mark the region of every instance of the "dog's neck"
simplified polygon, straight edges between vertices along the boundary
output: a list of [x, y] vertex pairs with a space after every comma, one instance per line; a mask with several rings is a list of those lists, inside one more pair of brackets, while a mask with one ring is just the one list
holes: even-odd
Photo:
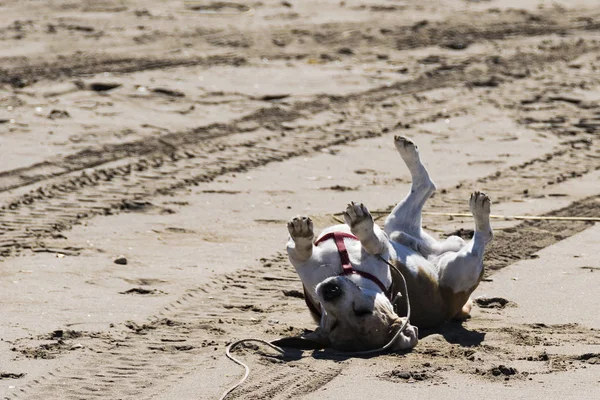
[[[350, 253], [354, 247], [354, 252], [362, 252], [362, 246], [359, 239], [351, 233], [346, 231], [345, 230], [325, 232], [319, 237], [315, 243], [316, 246], [323, 245], [325, 241], [329, 244], [334, 244], [337, 250], [341, 265], [341, 270], [339, 274], [351, 278], [350, 280], [360, 287], [371, 288], [374, 284], [381, 292], [386, 292], [389, 285], [385, 284], [389, 280], [388, 273], [384, 272], [387, 268], [381, 269], [378, 264], [379, 260], [375, 259], [368, 260], [364, 258], [359, 258], [360, 261], [354, 265], [351, 261]], [[355, 248], [358, 243], [359, 249]], [[381, 258], [379, 255], [375, 258]], [[359, 277], [365, 279], [357, 279]]]
[[[358, 286], [360, 289], [374, 292], [375, 293], [384, 293], [383, 289], [380, 284], [376, 282], [372, 279], [358, 273], [350, 274], [345, 275], [348, 279]], [[381, 282], [382, 280], [377, 275], [372, 275]]]

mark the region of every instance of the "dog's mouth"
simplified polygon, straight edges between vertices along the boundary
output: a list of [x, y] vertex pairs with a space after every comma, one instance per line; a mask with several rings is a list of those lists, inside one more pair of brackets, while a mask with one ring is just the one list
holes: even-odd
[[358, 307], [354, 302], [352, 305], [352, 309], [355, 316], [361, 318], [361, 317], [365, 317], [373, 314], [373, 310], [366, 308], [362, 308]]
[[335, 320], [331, 326], [330, 329], [332, 331], [338, 327], [339, 325], [339, 321], [337, 320]]

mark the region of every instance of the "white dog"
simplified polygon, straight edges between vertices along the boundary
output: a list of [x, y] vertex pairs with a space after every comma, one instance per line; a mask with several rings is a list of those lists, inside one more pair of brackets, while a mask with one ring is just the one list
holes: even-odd
[[307, 217], [295, 217], [287, 224], [290, 235], [287, 248], [289, 258], [303, 283], [307, 305], [319, 323], [319, 327], [302, 339], [318, 342], [320, 346], [349, 351], [357, 351], [381, 348], [392, 339], [405, 320], [399, 316], [406, 312], [404, 298], [397, 301], [397, 313], [392, 302], [400, 287], [398, 274], [379, 257], [394, 263], [406, 279], [412, 312], [410, 323], [390, 348], [396, 350], [413, 348], [418, 340], [418, 328], [434, 327], [452, 319], [466, 319], [471, 309], [470, 295], [478, 285], [483, 274], [483, 258], [485, 247], [492, 239], [493, 235], [489, 220], [490, 200], [485, 194], [476, 192], [471, 195], [470, 208], [475, 220], [474, 238], [467, 242], [455, 235], [439, 242], [423, 231], [421, 224], [421, 212], [424, 204], [436, 188], [421, 160], [416, 145], [405, 137], [395, 137], [395, 146], [412, 174], [412, 184], [410, 192], [392, 211], [386, 220], [383, 232], [375, 223], [365, 205], [350, 203], [343, 214], [347, 225], [338, 225], [325, 229], [314, 243], [313, 222]]

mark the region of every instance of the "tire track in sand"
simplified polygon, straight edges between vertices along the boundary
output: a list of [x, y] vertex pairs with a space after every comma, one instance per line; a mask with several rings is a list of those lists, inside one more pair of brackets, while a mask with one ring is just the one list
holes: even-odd
[[179, 67], [229, 65], [240, 66], [247, 62], [245, 58], [232, 55], [215, 55], [204, 57], [177, 58], [119, 57], [97, 54], [86, 54], [85, 57], [75, 55], [56, 62], [48, 62], [38, 65], [25, 65], [8, 69], [0, 69], [0, 84], [9, 84], [18, 88], [28, 86], [40, 80], [53, 80], [85, 76], [107, 72], [112, 73], [130, 73], [142, 71]]
[[[210, 29], [184, 33], [178, 29], [172, 32], [161, 30], [161, 26], [155, 26], [154, 40], [169, 43], [169, 38], [194, 37], [200, 38], [217, 48], [235, 48], [235, 55], [211, 55], [207, 57], [134, 57], [92, 53], [63, 55], [59, 61], [44, 60], [38, 64], [30, 64], [28, 60], [10, 59], [3, 60], [5, 65], [10, 62], [17, 65], [7, 68], [0, 68], [0, 84], [5, 83], [20, 88], [28, 86], [39, 80], [52, 80], [104, 73], [130, 73], [153, 69], [161, 69], [182, 66], [192, 66], [243, 65], [250, 58], [290, 58], [289, 52], [281, 50], [293, 41], [299, 41], [306, 52], [302, 57], [338, 46], [350, 48], [411, 49], [438, 46], [460, 50], [465, 49], [473, 43], [492, 40], [501, 41], [510, 38], [523, 38], [554, 34], [565, 35], [581, 32], [598, 30], [597, 14], [591, 11], [551, 9], [534, 12], [510, 9], [503, 11], [467, 12], [458, 19], [456, 15], [441, 21], [405, 21], [403, 25], [383, 19], [375, 19], [371, 16], [359, 23], [338, 22], [319, 24], [304, 24], [300, 22], [284, 28], [269, 25], [261, 30], [251, 29]], [[96, 27], [100, 32], [107, 28], [101, 19]], [[99, 48], [112, 45], [100, 39]], [[372, 26], [378, 26], [378, 32], [373, 32]], [[39, 21], [29, 21], [33, 26]], [[152, 48], [142, 50], [152, 52]], [[476, 20], [477, 24], [470, 23]]]
[[[511, 57], [491, 57], [482, 63], [479, 56], [464, 59], [459, 63], [448, 65], [443, 64], [413, 79], [399, 82], [365, 91], [344, 96], [320, 95], [308, 101], [296, 102], [288, 106], [277, 106], [259, 109], [251, 114], [225, 124], [213, 124], [192, 129], [120, 144], [108, 144], [95, 148], [88, 148], [77, 153], [17, 169], [0, 172], [0, 193], [44, 181], [75, 172], [133, 158], [148, 157], [164, 157], [197, 145], [207, 140], [258, 130], [257, 126], [266, 126], [270, 132], [289, 129], [284, 124], [307, 118], [318, 113], [336, 110], [342, 116], [344, 111], [384, 102], [391, 98], [407, 100], [412, 107], [416, 104], [415, 100], [409, 98], [414, 94], [447, 87], [477, 84], [491, 80], [497, 75], [505, 76], [509, 86], [511, 80], [519, 80], [527, 77], [537, 69], [543, 69], [556, 62], [574, 59], [584, 54], [600, 50], [600, 43], [583, 43], [579, 41], [561, 42], [554, 46], [548, 46], [541, 52], [536, 48], [532, 48], [530, 52], [523, 52]], [[480, 64], [488, 69], [488, 73], [483, 77], [467, 69], [474, 64]], [[515, 77], [515, 71], [522, 71], [525, 67], [529, 72]], [[358, 120], [357, 125], [369, 123]], [[228, 147], [225, 142], [220, 145]]]
[[[95, 215], [110, 214], [142, 204], [156, 194], [171, 193], [177, 189], [210, 181], [226, 173], [244, 171], [273, 162], [312, 153], [326, 147], [342, 144], [360, 139], [379, 136], [399, 127], [397, 114], [385, 112], [381, 104], [391, 97], [400, 98], [407, 107], [419, 103], [411, 94], [469, 81], [469, 73], [463, 68], [448, 70], [441, 68], [435, 73], [429, 73], [415, 80], [344, 97], [321, 96], [309, 102], [298, 102], [288, 109], [277, 107], [262, 110], [229, 124], [215, 124], [188, 132], [166, 135], [154, 141], [138, 142], [86, 151], [68, 160], [65, 170], [48, 174], [41, 173], [45, 165], [26, 173], [22, 170], [3, 173], [0, 177], [0, 184], [6, 187], [19, 187], [41, 179], [36, 189], [17, 198], [5, 198], [0, 214], [0, 256], [6, 256], [23, 249], [44, 248], [43, 239]], [[593, 170], [594, 158], [597, 153], [597, 144], [590, 140], [579, 149], [567, 143], [565, 148], [547, 156], [545, 163], [548, 172], [542, 177], [550, 179], [569, 179], [569, 175], [576, 177]], [[598, 51], [596, 47], [575, 42], [552, 47], [547, 53], [525, 54], [493, 64], [497, 69], [490, 68], [490, 76], [511, 66], [518, 67], [524, 61], [541, 69], [555, 61], [573, 58], [588, 52]], [[430, 108], [418, 117], [406, 115], [402, 125], [435, 121], [445, 116]], [[298, 126], [285, 125], [284, 122], [304, 120], [320, 112], [325, 112], [327, 122], [320, 121]], [[477, 92], [463, 93], [476, 99], [483, 94]], [[243, 128], [244, 124], [254, 124], [265, 128]], [[518, 85], [518, 80], [508, 81], [504, 85]], [[531, 179], [533, 185], [542, 184], [535, 179]], [[107, 151], [115, 155], [103, 158]], [[78, 175], [74, 172], [82, 169], [86, 171]], [[582, 112], [593, 113], [593, 108]], [[538, 172], [532, 178], [541, 177]]]

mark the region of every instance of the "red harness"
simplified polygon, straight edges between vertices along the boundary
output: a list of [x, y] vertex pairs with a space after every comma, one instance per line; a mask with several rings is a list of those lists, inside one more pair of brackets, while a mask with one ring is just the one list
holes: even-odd
[[[350, 261], [348, 253], [344, 242], [344, 238], [347, 238], [355, 240], [359, 240], [357, 237], [351, 234], [343, 232], [330, 232], [317, 240], [314, 244], [318, 246], [322, 242], [333, 238], [335, 242], [342, 265], [342, 273], [339, 275], [345, 275], [356, 274], [368, 279], [375, 283], [389, 298], [388, 290], [382, 282], [375, 276], [367, 272], [354, 270]], [[303, 285], [305, 301], [310, 311], [321, 317], [321, 311], [319, 305], [315, 305], [312, 301], [305, 287]]]

